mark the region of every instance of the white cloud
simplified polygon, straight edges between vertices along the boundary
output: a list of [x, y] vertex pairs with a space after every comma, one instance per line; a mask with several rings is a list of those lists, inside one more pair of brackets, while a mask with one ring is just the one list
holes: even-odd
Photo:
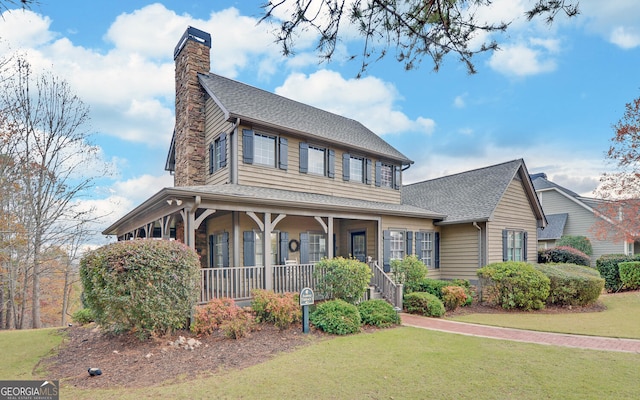
[[436, 123], [431, 119], [423, 117], [412, 120], [405, 114], [398, 109], [397, 103], [402, 100], [394, 85], [371, 76], [359, 79], [345, 79], [337, 72], [326, 70], [321, 70], [308, 76], [300, 73], [291, 74], [280, 87], [274, 90], [278, 94], [341, 115], [360, 121], [370, 129], [380, 135], [415, 130], [429, 134], [433, 132]]
[[465, 98], [467, 97], [467, 93], [460, 95], [455, 97], [453, 104], [455, 108], [465, 108], [466, 106], [466, 102]]
[[634, 48], [640, 46], [640, 32], [633, 28], [618, 27], [613, 30], [610, 36], [610, 41], [615, 44], [624, 49], [629, 49]]
[[514, 45], [505, 45], [501, 50], [494, 52], [489, 61], [490, 67], [500, 73], [511, 76], [521, 77], [551, 72], [555, 70], [557, 66], [554, 60], [546, 57], [542, 49], [536, 49], [520, 44]]

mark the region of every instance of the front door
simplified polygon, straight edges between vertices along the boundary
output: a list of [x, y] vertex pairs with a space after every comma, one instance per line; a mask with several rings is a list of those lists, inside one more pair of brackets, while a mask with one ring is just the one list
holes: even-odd
[[366, 262], [366, 231], [359, 231], [357, 232], [351, 232], [351, 248], [352, 256], [362, 262]]

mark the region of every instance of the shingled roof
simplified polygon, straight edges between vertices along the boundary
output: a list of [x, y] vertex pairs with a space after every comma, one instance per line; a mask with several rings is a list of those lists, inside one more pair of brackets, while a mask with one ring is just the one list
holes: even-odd
[[[440, 224], [450, 224], [468, 222], [490, 221], [497, 206], [512, 180], [516, 177], [525, 180], [525, 189], [530, 188], [529, 196], [536, 196], [531, 185], [525, 165], [523, 159], [520, 159], [439, 178], [403, 186], [402, 191], [402, 203], [430, 209], [448, 216]], [[538, 204], [538, 218], [544, 221], [544, 217]]]
[[547, 225], [544, 229], [538, 228], [537, 236], [539, 240], [556, 240], [562, 237], [568, 216], [568, 213], [562, 213], [560, 214], [556, 214], [546, 215], [547, 221]]
[[398, 161], [404, 164], [410, 164], [414, 162], [408, 158], [373, 132], [357, 121], [298, 102], [246, 84], [211, 73], [207, 74], [199, 74], [199, 80], [204, 89], [222, 109], [229, 120], [240, 118], [241, 121], [268, 126], [301, 135], [310, 136], [322, 141], [338, 144], [353, 149], [375, 154], [393, 161]]

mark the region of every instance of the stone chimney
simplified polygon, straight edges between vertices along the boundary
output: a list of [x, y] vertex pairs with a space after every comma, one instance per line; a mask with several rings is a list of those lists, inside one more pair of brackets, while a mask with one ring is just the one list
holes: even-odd
[[211, 38], [210, 34], [189, 26], [174, 49], [176, 99], [175, 97], [175, 134], [174, 138], [175, 164], [174, 186], [183, 186], [204, 185], [206, 176], [205, 155], [205, 92], [198, 80], [198, 73], [208, 74], [210, 69], [210, 58]]

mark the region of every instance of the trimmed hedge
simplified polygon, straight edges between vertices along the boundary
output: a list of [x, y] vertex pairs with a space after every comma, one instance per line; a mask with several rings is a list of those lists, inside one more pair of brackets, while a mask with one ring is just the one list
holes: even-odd
[[388, 327], [401, 323], [400, 318], [393, 306], [384, 300], [380, 299], [373, 299], [359, 303], [357, 307], [363, 324], [380, 327]]
[[607, 254], [609, 255], [604, 255], [597, 259], [596, 264], [596, 268], [600, 273], [601, 277], [605, 278], [605, 287], [608, 292], [614, 292], [620, 290], [623, 286], [620, 278], [619, 267], [619, 263], [633, 261], [640, 261], [640, 257], [629, 256], [622, 254]]
[[310, 322], [318, 328], [328, 333], [339, 335], [343, 335], [360, 332], [361, 326], [361, 316], [356, 306], [340, 299], [336, 299], [320, 303], [310, 315]]
[[482, 286], [486, 292], [487, 300], [492, 303], [501, 306], [506, 309], [511, 309], [516, 308], [525, 310], [538, 309], [544, 308], [546, 300], [549, 294], [550, 284], [550, 279], [532, 265], [525, 262], [520, 262], [508, 261], [504, 262], [493, 263], [477, 270], [477, 274], [481, 280]]
[[315, 276], [318, 280], [318, 284], [317, 291], [326, 299], [341, 299], [352, 304], [359, 300], [364, 294], [369, 285], [373, 273], [368, 265], [356, 259], [350, 258], [337, 257], [332, 259], [323, 259], [315, 265]]
[[154, 334], [163, 334], [175, 329], [186, 328], [191, 309], [196, 305], [198, 290], [200, 262], [197, 253], [180, 242], [163, 240], [135, 240], [117, 242], [99, 248], [85, 255], [80, 261], [80, 274], [84, 290], [85, 303], [93, 312], [96, 322], [107, 330], [115, 332], [131, 331], [142, 339]]
[[591, 257], [593, 253], [593, 249], [590, 241], [588, 237], [579, 235], [564, 235], [556, 242], [556, 246], [561, 247], [566, 246], [571, 247], [582, 252], [588, 256]]
[[432, 294], [424, 292], [413, 292], [404, 296], [404, 307], [408, 313], [418, 314], [430, 317], [442, 317], [445, 313], [445, 308], [442, 301], [439, 298]]
[[564, 246], [560, 246], [544, 250], [539, 257], [541, 262], [548, 263], [563, 263], [589, 266], [591, 262], [590, 257], [586, 254], [572, 247]]
[[546, 303], [550, 305], [564, 305], [581, 306], [591, 304], [596, 302], [604, 287], [605, 281], [595, 269], [573, 264], [539, 264], [534, 267], [544, 273], [550, 280], [550, 291]]
[[640, 288], [640, 261], [635, 261], [633, 262], [623, 262], [618, 264], [620, 277], [622, 285], [626, 288], [632, 290]]

